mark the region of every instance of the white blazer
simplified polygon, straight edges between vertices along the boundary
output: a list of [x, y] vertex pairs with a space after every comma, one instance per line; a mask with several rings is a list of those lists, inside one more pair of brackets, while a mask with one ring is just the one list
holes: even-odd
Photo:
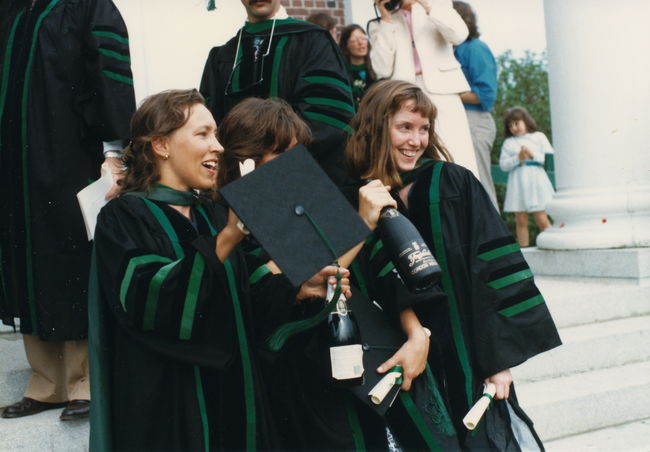
[[[428, 0], [431, 7], [428, 16], [419, 2], [412, 5], [412, 23], [414, 43], [421, 62], [424, 85], [429, 92], [435, 94], [449, 94], [471, 91], [453, 52], [453, 46], [464, 42], [468, 35], [468, 28], [458, 13], [453, 9], [452, 0]], [[369, 34], [372, 45], [371, 54], [371, 61], [378, 78], [403, 80], [415, 83], [416, 77], [411, 40], [407, 24], [402, 14], [396, 11], [392, 16], [392, 22], [372, 21], [369, 27]]]

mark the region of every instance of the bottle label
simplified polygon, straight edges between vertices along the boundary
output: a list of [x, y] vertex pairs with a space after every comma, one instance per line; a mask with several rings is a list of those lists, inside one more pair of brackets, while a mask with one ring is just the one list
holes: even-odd
[[345, 380], [359, 378], [364, 374], [363, 359], [363, 350], [361, 344], [354, 344], [344, 346], [330, 347], [330, 353], [332, 372], [332, 377], [337, 380]]
[[403, 250], [400, 254], [399, 257], [402, 262], [408, 263], [408, 270], [411, 275], [414, 275], [423, 270], [428, 268], [437, 266], [438, 265], [426, 244], [413, 241], [407, 246]]

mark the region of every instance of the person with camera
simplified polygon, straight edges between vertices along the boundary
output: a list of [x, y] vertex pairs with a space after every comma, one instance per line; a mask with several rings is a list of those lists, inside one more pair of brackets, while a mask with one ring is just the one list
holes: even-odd
[[467, 38], [468, 29], [464, 21], [452, 6], [452, 0], [374, 0], [380, 18], [369, 25], [369, 33], [372, 45], [371, 60], [378, 79], [391, 79], [408, 81], [417, 85], [428, 95], [437, 108], [436, 130], [456, 163], [469, 169], [478, 177], [478, 171], [468, 123], [461, 99], [459, 94], [471, 90], [455, 57], [452, 46], [461, 44]]

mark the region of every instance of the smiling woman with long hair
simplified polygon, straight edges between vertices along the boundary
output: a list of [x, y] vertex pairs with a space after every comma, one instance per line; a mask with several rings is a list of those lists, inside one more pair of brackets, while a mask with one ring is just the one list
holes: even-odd
[[[125, 172], [119, 197], [109, 202], [99, 214], [95, 237], [96, 263], [90, 293], [91, 337], [91, 381], [94, 404], [91, 413], [91, 446], [93, 450], [236, 450], [273, 448], [273, 433], [256, 362], [253, 317], [263, 320], [255, 325], [261, 329], [268, 323], [286, 321], [283, 316], [296, 301], [325, 292], [327, 278], [337, 272], [333, 266], [322, 270], [296, 291], [283, 275], [270, 275], [274, 291], [290, 294], [261, 305], [262, 313], [253, 308], [248, 288], [249, 268], [256, 268], [252, 257], [244, 255], [238, 245], [246, 234], [233, 213], [210, 199], [216, 180], [218, 155], [224, 151], [216, 137], [218, 127], [197, 90], [170, 90], [146, 98], [131, 121], [131, 141], [124, 154]], [[347, 291], [349, 281], [342, 279]]]
[[[441, 300], [436, 290], [413, 307], [421, 323], [433, 333], [429, 364], [448, 402], [452, 422], [464, 450], [508, 450], [515, 442], [527, 451], [541, 446], [530, 421], [518, 405], [509, 369], [561, 343], [552, 319], [523, 256], [480, 183], [469, 170], [450, 162], [435, 129], [436, 110], [429, 98], [418, 86], [405, 81], [380, 81], [367, 92], [351, 125], [355, 131], [347, 142], [346, 157], [351, 174], [358, 179], [377, 179], [390, 187], [401, 212], [411, 220], [440, 264], [444, 274], [439, 290], [445, 292]], [[377, 285], [372, 268], [381, 268], [387, 262], [381, 241], [375, 236], [366, 240], [365, 251], [360, 252], [359, 273], [353, 272], [353, 280], [364, 279], [372, 297], [380, 297], [387, 289]], [[484, 382], [496, 385], [495, 403], [472, 434], [468, 434], [461, 421], [474, 402], [482, 396]]]

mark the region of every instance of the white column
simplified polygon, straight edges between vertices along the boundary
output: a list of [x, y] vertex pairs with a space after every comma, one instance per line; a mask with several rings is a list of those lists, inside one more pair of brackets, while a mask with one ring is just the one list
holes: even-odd
[[650, 247], [650, 25], [650, 0], [544, 0], [549, 64], [549, 79], [556, 176], [558, 192], [546, 209], [554, 221], [554, 226], [541, 234], [536, 241], [540, 248], [559, 250], [594, 249], [633, 247]]

